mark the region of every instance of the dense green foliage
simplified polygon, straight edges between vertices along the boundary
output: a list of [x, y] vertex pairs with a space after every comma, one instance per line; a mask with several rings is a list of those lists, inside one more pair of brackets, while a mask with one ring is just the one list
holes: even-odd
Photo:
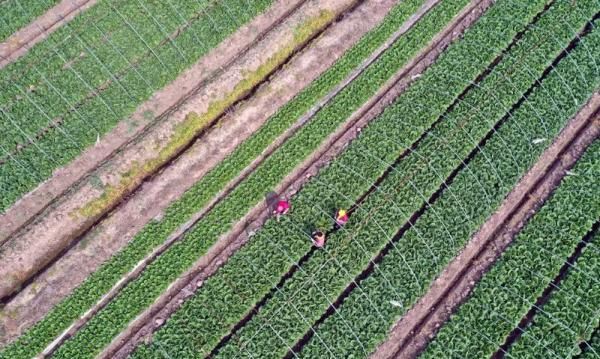
[[0, 11], [1, 15], [0, 26], [0, 42], [4, 41], [12, 34], [18, 30], [32, 22], [36, 18], [44, 13], [59, 2], [59, 0], [32, 0], [28, 1], [24, 0], [7, 0], [0, 3]]
[[[572, 252], [577, 244], [600, 216], [600, 202], [596, 201], [600, 183], [600, 141], [596, 141], [575, 166], [573, 171], [579, 176], [567, 176], [552, 196], [515, 239], [513, 244], [503, 253], [500, 259], [480, 281], [469, 299], [440, 331], [421, 358], [438, 358], [442, 355], [450, 355], [454, 357], [471, 358], [487, 357], [496, 351], [503, 342], [505, 337], [519, 322], [546, 287]], [[549, 357], [540, 345], [533, 347], [529, 346], [521, 357]], [[563, 342], [564, 338], [554, 345], [566, 344], [558, 357], [571, 357], [565, 355], [573, 349], [574, 343]], [[545, 345], [557, 337], [550, 337], [546, 339], [538, 338]], [[569, 331], [565, 328], [554, 322], [555, 330]], [[569, 300], [569, 307], [575, 304]], [[596, 50], [599, 44], [596, 40]], [[562, 323], [567, 325], [573, 322]]]
[[[267, 223], [263, 229], [253, 237], [251, 242], [230, 258], [229, 262], [214, 276], [207, 280], [195, 297], [182, 308], [156, 336], [154, 346], [141, 348], [136, 354], [140, 357], [154, 355], [159, 357], [165, 348], [178, 348], [178, 355], [192, 355], [194, 350], [203, 350], [222, 330], [216, 331], [226, 320], [230, 326], [267, 292], [284, 272], [306, 252], [307, 235], [298, 229], [310, 230], [310, 225], [327, 216], [327, 211], [341, 205], [348, 205], [364, 191], [385, 169], [387, 165], [426, 128], [427, 124], [417, 123], [423, 119], [410, 114], [417, 108], [427, 115], [429, 125], [453, 102], [454, 97], [444, 98], [440, 107], [422, 106], [425, 99], [440, 98], [433, 85], [459, 93], [468, 85], [463, 78], [455, 78], [451, 84], [436, 81], [453, 63], [464, 56], [466, 51], [481, 51], [477, 46], [463, 47], [461, 51], [456, 50], [447, 60], [439, 60], [446, 65], [434, 65], [431, 71], [440, 71], [434, 75], [424, 74], [423, 83], [419, 82], [402, 97], [392, 112], [388, 109], [387, 120], [380, 119], [366, 129], [358, 140], [354, 142], [346, 152], [319, 175], [317, 181], [309, 183], [294, 199], [294, 211], [289, 218], [290, 222], [282, 226], [275, 223]], [[286, 315], [278, 315], [285, 323], [277, 322], [278, 335], [287, 335], [288, 328], [297, 324], [305, 325], [305, 316], [289, 320], [290, 311], [300, 310], [306, 314], [308, 308], [319, 314], [313, 305], [327, 306], [327, 299], [318, 298], [309, 303], [307, 302], [284, 309]], [[336, 286], [345, 285], [350, 278], [324, 275], [319, 284], [307, 289], [310, 294], [318, 295], [319, 289], [331, 288], [330, 281]], [[366, 242], [361, 241], [347, 257], [345, 251], [335, 255], [337, 260], [358, 260]], [[483, 59], [479, 65], [465, 70], [469, 77], [475, 78], [486, 65]], [[522, 13], [524, 25], [543, 4], [537, 4], [537, 8], [533, 5], [528, 16]], [[515, 32], [508, 32], [496, 40], [508, 45]], [[266, 329], [249, 343], [253, 348], [258, 336], [274, 338], [272, 332]], [[338, 273], [340, 268], [327, 266], [327, 273]], [[488, 62], [494, 58], [495, 52], [489, 47]], [[410, 192], [407, 196], [417, 197], [420, 205], [422, 196]], [[336, 236], [329, 240], [328, 247], [335, 246]], [[360, 264], [353, 263], [350, 268], [363, 268]], [[275, 348], [261, 346], [265, 350], [272, 350], [275, 356]], [[353, 183], [353, 186], [339, 186], [339, 183]], [[218, 313], [232, 313], [224, 319]], [[396, 118], [406, 118], [407, 122], [397, 122]], [[381, 133], [389, 134], [389, 138], [382, 138]], [[436, 189], [440, 179], [434, 179]], [[400, 116], [398, 111], [404, 111], [405, 116]], [[284, 348], [285, 344], [279, 343], [278, 348]], [[412, 156], [412, 166], [417, 156]], [[377, 158], [387, 158], [379, 163]], [[497, 11], [496, 17], [500, 17], [502, 13]], [[410, 164], [406, 169], [412, 173]], [[382, 142], [384, 146], [373, 146]], [[310, 270], [302, 271], [308, 273], [315, 273]], [[229, 298], [225, 302], [219, 298]], [[478, 38], [485, 38], [481, 33]], [[260, 270], [260, 276], [255, 275]]]
[[178, 244], [173, 246], [147, 267], [140, 277], [125, 287], [119, 295], [101, 311], [81, 330], [54, 353], [56, 357], [70, 357], [76, 353], [80, 356], [92, 355], [109, 342], [122, 328], [166, 289], [168, 285], [193, 264], [210, 246], [251, 208], [264, 199], [264, 194], [273, 188], [292, 170], [309, 155], [343, 122], [362, 104], [368, 100], [379, 88], [388, 79], [437, 33], [452, 16], [468, 1], [458, 0], [445, 3], [440, 7], [436, 7], [401, 38], [351, 84], [318, 112], [312, 120], [303, 127], [289, 140], [281, 146], [223, 200], [212, 209]]
[[600, 327], [597, 327], [591, 338], [588, 342], [588, 345], [584, 348], [582, 353], [576, 359], [588, 359], [597, 358], [600, 353]]
[[47, 343], [74, 320], [85, 312], [125, 274], [130, 270], [155, 247], [159, 245], [177, 228], [186, 222], [239, 173], [279, 135], [314, 105], [323, 96], [341, 81], [393, 33], [421, 4], [423, 0], [404, 1], [394, 8], [381, 24], [366, 35], [328, 70], [295, 98], [283, 107], [262, 127], [250, 138], [238, 147], [230, 156], [220, 163], [166, 210], [165, 216], [159, 221], [154, 221], [145, 226], [123, 250], [117, 254], [99, 270], [93, 274], [65, 300], [58, 305], [47, 317], [38, 323], [17, 342], [6, 350], [7, 357], [21, 352], [25, 357], [40, 349], [40, 345]]
[[[0, 158], [7, 161], [0, 165], [0, 188], [4, 189], [0, 201], [0, 211], [3, 211], [21, 196], [49, 177], [55, 169], [68, 163], [117, 123], [133, 113], [136, 108], [157, 90], [165, 86], [245, 23], [269, 6], [273, 0], [211, 0], [155, 1], [149, 2], [108, 0], [99, 3], [59, 29], [29, 51], [24, 57], [2, 69], [0, 73], [0, 100], [3, 104], [0, 114]], [[166, 40], [180, 25], [186, 28], [173, 40]], [[13, 155], [8, 155], [20, 144], [25, 144], [31, 140], [35, 141]], [[49, 126], [53, 122], [61, 123], [57, 126]]]
[[[348, 284], [369, 262], [431, 194], [444, 185], [443, 181], [494, 125], [536, 80], [575, 35], [570, 31], [562, 35], [557, 31], [556, 41], [550, 44], [539, 42], [550, 32], [555, 32], [558, 18], [579, 29], [593, 14], [593, 7], [581, 7], [579, 14], [570, 5], [553, 8], [503, 56], [502, 60], [484, 80], [462, 98], [440, 125], [435, 127], [415, 150], [398, 164], [393, 172], [361, 206], [345, 230], [329, 237], [329, 253], [317, 253], [302, 266], [302, 271], [294, 275], [240, 331], [229, 344], [220, 351], [220, 357], [246, 357], [249, 353], [255, 357], [279, 356], [295, 344], [301, 335], [312, 330], [311, 326], [337, 297]], [[409, 305], [419, 298], [428, 285], [469, 238], [448, 231], [458, 216], [462, 228], [469, 216], [477, 216], [478, 221], [471, 221], [472, 231], [485, 220], [487, 213], [497, 207], [506, 192], [497, 191], [498, 179], [494, 174], [497, 169], [506, 177], [512, 176], [512, 185], [535, 159], [532, 155], [541, 153], [542, 147], [531, 150], [529, 143], [516, 142], [523, 137], [528, 139], [540, 134], [539, 117], [534, 117], [531, 127], [522, 119], [532, 115], [526, 110], [517, 111], [505, 126], [513, 130], [512, 136], [492, 137], [483, 148], [482, 158], [488, 157], [496, 164], [489, 173], [479, 173], [490, 167], [469, 165], [466, 174], [467, 181], [454, 183], [446, 189], [453, 200], [452, 205], [442, 209], [431, 203], [428, 218], [434, 218], [437, 223], [415, 224], [417, 236], [406, 243], [401, 239], [396, 248], [401, 257], [391, 261], [396, 267], [380, 266], [374, 272], [381, 275], [377, 290], [366, 295], [362, 287], [354, 290], [356, 301], [362, 305], [331, 315], [333, 324], [315, 334], [313, 340], [320, 350], [306, 350], [306, 357], [365, 357], [384, 336], [400, 308], [390, 305], [390, 299]], [[570, 79], [580, 80], [576, 104], [581, 105], [599, 83], [583, 79], [573, 72]], [[506, 142], [523, 145], [508, 157], [497, 155], [507, 150], [488, 151], [488, 144]], [[571, 106], [570, 111], [554, 117], [556, 121], [545, 136], [553, 136], [578, 106]], [[482, 186], [483, 191], [470, 206], [465, 206], [459, 199], [468, 198], [474, 184]], [[392, 107], [387, 113], [390, 122], [403, 116], [404, 103]], [[355, 163], [378, 159], [370, 156], [371, 148], [362, 148], [363, 158], [355, 158]], [[385, 144], [382, 133], [389, 134], [388, 128], [381, 127], [372, 135]], [[487, 19], [507, 12], [491, 9]], [[583, 75], [593, 75], [595, 68], [589, 63]], [[555, 104], [545, 97], [547, 110], [555, 111]], [[437, 239], [443, 242], [443, 250], [438, 250], [433, 242]], [[565, 72], [554, 74], [552, 78], [558, 82]], [[512, 168], [514, 156], [518, 156], [516, 169]], [[487, 207], [480, 204], [483, 198], [489, 199]], [[514, 71], [521, 67], [528, 67], [528, 72]], [[467, 46], [474, 50], [479, 48], [472, 42]], [[573, 66], [569, 60], [560, 69]], [[583, 60], [589, 62], [589, 55], [580, 49], [586, 56]], [[355, 324], [366, 326], [349, 330]], [[476, 32], [484, 29], [473, 27]], [[489, 41], [489, 33], [483, 38]], [[398, 286], [399, 280], [407, 280]], [[377, 323], [380, 318], [385, 324]]]
[[[520, 336], [518, 341], [511, 346], [508, 352], [512, 357], [521, 358], [547, 358], [557, 356], [563, 358], [570, 358], [580, 353], [580, 343], [589, 340], [595, 328], [600, 324], [600, 286], [598, 282], [600, 275], [600, 234], [596, 233], [589, 241], [579, 258], [569, 266], [567, 277], [560, 283], [559, 288], [555, 288], [550, 298], [536, 313], [532, 323]], [[585, 172], [588, 177], [600, 177], [600, 161], [594, 165], [579, 166], [580, 170]], [[600, 181], [596, 181], [589, 190], [600, 194]], [[600, 158], [600, 147], [597, 146], [595, 156]], [[545, 253], [554, 257], [556, 253]], [[548, 277], [541, 280], [548, 281]]]

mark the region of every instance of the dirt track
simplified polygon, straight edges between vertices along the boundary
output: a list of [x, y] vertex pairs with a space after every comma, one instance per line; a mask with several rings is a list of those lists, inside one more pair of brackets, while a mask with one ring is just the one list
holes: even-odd
[[600, 94], [596, 93], [588, 103], [566, 126], [552, 144], [542, 155], [539, 160], [520, 181], [503, 202], [497, 212], [493, 214], [473, 237], [462, 251], [447, 267], [431, 286], [427, 293], [411, 308], [393, 328], [387, 339], [370, 358], [414, 358], [422, 351], [441, 326], [467, 297], [477, 282], [499, 257], [527, 221], [545, 201], [588, 146], [600, 135]]
[[[255, 231], [269, 217], [263, 203], [257, 206], [226, 235], [189, 271], [178, 279], [147, 311], [136, 319], [103, 353], [102, 358], [125, 358], [138, 343], [148, 338], [153, 332], [163, 325], [166, 319], [183, 304], [186, 298], [192, 296], [206, 278], [214, 273], [227, 259], [234, 252], [247, 241], [247, 234]], [[400, 94], [410, 83], [413, 79], [435, 60], [452, 39], [458, 37], [464, 28], [481, 14], [481, 7], [476, 12], [471, 9], [464, 14], [471, 14], [468, 21], [461, 17], [444, 31], [423, 51], [401, 70], [366, 104], [360, 109], [346, 122], [345, 126], [336, 133], [280, 184], [276, 191], [291, 197], [304, 183], [337, 154], [354, 138], [361, 128], [374, 118]], [[431, 6], [435, 1], [429, 1], [426, 6]]]
[[[221, 125], [205, 136], [209, 143], [197, 142], [180, 158], [145, 185], [121, 207], [84, 237], [82, 242], [70, 251], [28, 287], [8, 303], [6, 311], [12, 314], [0, 320], [6, 330], [5, 340], [9, 340], [43, 316], [51, 307], [63, 298], [114, 252], [124, 245], [150, 219], [160, 215], [163, 208], [199, 179], [213, 163], [202, 160], [219, 148], [219, 156], [227, 154], [227, 145], [233, 145], [242, 141], [261, 125], [267, 118], [330, 65], [365, 32], [377, 24], [394, 4], [395, 0], [373, 0], [337, 23], [275, 75], [249, 100], [228, 114]], [[195, 103], [202, 100], [201, 95], [191, 99], [180, 112], [184, 113], [194, 108]]]

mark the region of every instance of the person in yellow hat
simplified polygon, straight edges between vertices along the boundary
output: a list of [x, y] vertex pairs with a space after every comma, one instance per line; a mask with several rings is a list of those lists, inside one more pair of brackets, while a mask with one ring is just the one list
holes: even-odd
[[347, 211], [344, 209], [339, 209], [336, 214], [336, 215], [335, 219], [337, 224], [340, 226], [342, 226], [346, 224], [349, 218]]

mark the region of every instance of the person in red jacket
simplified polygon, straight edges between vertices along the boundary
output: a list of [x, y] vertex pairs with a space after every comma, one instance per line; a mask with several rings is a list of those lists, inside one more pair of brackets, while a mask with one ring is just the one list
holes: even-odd
[[281, 216], [287, 214], [291, 207], [289, 202], [288, 201], [284, 199], [280, 199], [276, 204], [274, 207], [274, 211], [273, 212], [276, 216], [278, 221], [280, 217]]

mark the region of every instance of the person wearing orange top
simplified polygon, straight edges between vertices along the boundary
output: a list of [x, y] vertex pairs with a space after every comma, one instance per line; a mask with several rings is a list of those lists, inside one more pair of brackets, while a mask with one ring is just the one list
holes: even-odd
[[335, 220], [338, 225], [341, 226], [345, 225], [348, 222], [349, 218], [349, 217], [346, 210], [342, 209], [339, 209], [336, 214]]

